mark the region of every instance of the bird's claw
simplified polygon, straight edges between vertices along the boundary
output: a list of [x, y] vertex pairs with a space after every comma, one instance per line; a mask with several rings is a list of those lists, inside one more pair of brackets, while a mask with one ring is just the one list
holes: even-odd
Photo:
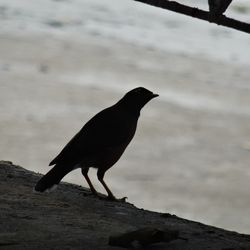
[[119, 201], [126, 202], [126, 199], [128, 199], [128, 197], [124, 197], [118, 200], [121, 200]]
[[119, 198], [119, 199], [114, 196], [107, 196], [107, 198], [106, 199], [110, 201], [124, 202], [126, 202], [126, 200], [128, 197]]

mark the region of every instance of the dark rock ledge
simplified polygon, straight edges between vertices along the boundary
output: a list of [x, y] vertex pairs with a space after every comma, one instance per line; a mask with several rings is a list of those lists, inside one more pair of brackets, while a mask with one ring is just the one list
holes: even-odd
[[[202, 250], [250, 250], [250, 235], [244, 235], [209, 226], [199, 223], [183, 219], [171, 214], [164, 214], [138, 209], [133, 204], [118, 202], [112, 202], [93, 197], [90, 193], [88, 189], [75, 185], [66, 183], [61, 183], [56, 191], [49, 193], [33, 193], [33, 188], [41, 175], [35, 173], [18, 166], [14, 165], [10, 162], [0, 161], [0, 249], [77, 249], [123, 249], [117, 246], [110, 246], [109, 243], [122, 244], [127, 240], [128, 246], [140, 249]], [[136, 243], [136, 233], [131, 239], [131, 234], [120, 241], [114, 236], [134, 231], [139, 229], [140, 234], [139, 238], [145, 236], [149, 240], [147, 246], [140, 246], [140, 240]], [[164, 241], [164, 239], [169, 237], [169, 232], [175, 232], [176, 240], [171, 240]], [[150, 244], [151, 237], [157, 236], [158, 243]]]

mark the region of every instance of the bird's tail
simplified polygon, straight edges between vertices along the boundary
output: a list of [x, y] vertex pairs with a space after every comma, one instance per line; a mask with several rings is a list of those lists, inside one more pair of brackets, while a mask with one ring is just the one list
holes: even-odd
[[39, 180], [35, 187], [35, 191], [42, 192], [46, 191], [50, 191], [54, 189], [65, 175], [70, 172], [70, 169], [69, 169], [64, 166], [57, 164], [50, 170], [50, 171]]

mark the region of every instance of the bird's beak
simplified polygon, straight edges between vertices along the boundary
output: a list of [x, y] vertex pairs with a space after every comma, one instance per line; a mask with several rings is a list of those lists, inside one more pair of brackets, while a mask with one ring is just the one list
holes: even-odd
[[152, 93], [152, 98], [158, 97], [160, 95]]

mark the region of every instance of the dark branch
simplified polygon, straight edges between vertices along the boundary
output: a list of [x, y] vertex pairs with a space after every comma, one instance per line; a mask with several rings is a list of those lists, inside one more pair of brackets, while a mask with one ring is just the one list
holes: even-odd
[[217, 18], [211, 18], [211, 16], [209, 12], [178, 3], [179, 2], [164, 0], [134, 0], [140, 2], [165, 9], [166, 9], [180, 13], [186, 15], [196, 18], [204, 20], [224, 26], [238, 30], [243, 32], [250, 33], [250, 24], [239, 21], [222, 15]]

